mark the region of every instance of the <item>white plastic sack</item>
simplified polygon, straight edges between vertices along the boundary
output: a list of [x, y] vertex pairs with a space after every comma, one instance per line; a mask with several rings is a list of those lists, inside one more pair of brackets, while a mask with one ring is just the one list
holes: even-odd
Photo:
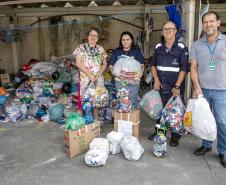
[[96, 149], [100, 150], [104, 152], [108, 155], [109, 153], [109, 144], [107, 139], [103, 138], [94, 138], [90, 144], [90, 150]]
[[215, 119], [210, 109], [209, 103], [208, 103], [206, 99], [201, 96], [199, 96], [197, 100], [195, 102], [192, 108], [192, 133], [202, 139], [213, 141], [216, 139], [217, 132], [216, 123]]
[[120, 145], [122, 150], [124, 154], [126, 159], [129, 160], [139, 160], [139, 159], [143, 153], [144, 152], [144, 148], [143, 147], [139, 142], [137, 138], [133, 136], [125, 136]]
[[52, 73], [56, 71], [57, 65], [53, 64], [55, 63], [49, 62], [38, 62], [40, 63], [32, 64], [32, 68], [30, 72], [31, 72], [33, 76], [36, 76], [40, 74], [47, 74], [51, 75]]
[[93, 150], [88, 150], [86, 154], [85, 155], [85, 163], [90, 166], [98, 166], [105, 165], [106, 162], [108, 157], [108, 154], [105, 154], [107, 153], [103, 151], [98, 149], [91, 149]]
[[130, 56], [123, 55], [117, 60], [114, 66], [113, 73], [116, 77], [119, 77], [123, 75], [122, 72], [123, 71], [128, 73], [133, 73], [133, 77], [136, 77], [132, 79], [131, 80], [127, 79], [128, 82], [134, 84], [139, 83], [140, 79], [139, 77], [141, 73], [141, 66], [140, 62], [134, 59], [134, 57], [130, 57]]
[[111, 154], [117, 154], [121, 152], [121, 149], [120, 144], [123, 139], [124, 135], [122, 134], [124, 133], [118, 132], [113, 131], [107, 134], [107, 139], [109, 143], [109, 149]]

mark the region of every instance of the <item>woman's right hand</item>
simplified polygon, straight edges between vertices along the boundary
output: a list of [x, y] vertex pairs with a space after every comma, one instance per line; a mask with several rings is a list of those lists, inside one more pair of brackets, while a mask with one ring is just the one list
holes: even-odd
[[96, 81], [96, 77], [92, 74], [89, 74], [88, 76], [91, 82], [95, 82]]

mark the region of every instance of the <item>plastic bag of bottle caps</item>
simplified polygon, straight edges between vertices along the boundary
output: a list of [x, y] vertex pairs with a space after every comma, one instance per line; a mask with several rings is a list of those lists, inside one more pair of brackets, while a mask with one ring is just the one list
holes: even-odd
[[109, 101], [109, 97], [107, 89], [103, 86], [97, 86], [97, 87], [93, 84], [95, 83], [91, 83], [88, 88], [85, 94], [85, 96], [89, 96], [90, 97], [90, 101], [93, 103], [94, 107], [99, 108], [106, 107], [108, 105]]
[[153, 152], [154, 156], [158, 157], [162, 157], [166, 154], [167, 150], [167, 139], [165, 135], [165, 130], [163, 129], [158, 129], [157, 134], [155, 136], [153, 142], [154, 140], [153, 147]]
[[179, 96], [172, 96], [168, 102], [167, 103], [163, 110], [162, 109], [160, 124], [161, 122], [161, 127], [167, 127], [171, 129], [171, 132], [182, 134], [184, 133], [183, 118], [183, 117], [185, 110], [184, 104]]
[[130, 93], [130, 89], [124, 87], [119, 89], [118, 88], [117, 95], [117, 106], [118, 112], [130, 112], [131, 110], [131, 106]]
[[163, 108], [163, 107], [161, 99], [159, 92], [153, 89], [154, 90], [152, 90], [144, 95], [140, 103], [140, 104], [142, 108], [152, 119], [156, 119], [160, 118], [161, 112]]

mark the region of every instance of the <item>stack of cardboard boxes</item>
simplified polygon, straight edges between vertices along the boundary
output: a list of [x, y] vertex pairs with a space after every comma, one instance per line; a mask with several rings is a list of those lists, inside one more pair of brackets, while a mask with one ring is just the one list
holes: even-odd
[[[130, 135], [130, 133], [134, 136], [138, 138], [140, 134], [140, 110], [134, 110], [128, 113], [122, 113], [115, 111], [114, 114], [114, 130], [117, 131], [124, 132], [125, 135]], [[130, 130], [131, 128], [131, 132]]]

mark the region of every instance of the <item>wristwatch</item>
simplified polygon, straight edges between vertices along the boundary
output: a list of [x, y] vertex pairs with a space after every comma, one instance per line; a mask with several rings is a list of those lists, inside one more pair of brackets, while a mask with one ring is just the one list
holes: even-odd
[[174, 86], [176, 90], [177, 88], [179, 91], [180, 87], [181, 86], [176, 85]]

